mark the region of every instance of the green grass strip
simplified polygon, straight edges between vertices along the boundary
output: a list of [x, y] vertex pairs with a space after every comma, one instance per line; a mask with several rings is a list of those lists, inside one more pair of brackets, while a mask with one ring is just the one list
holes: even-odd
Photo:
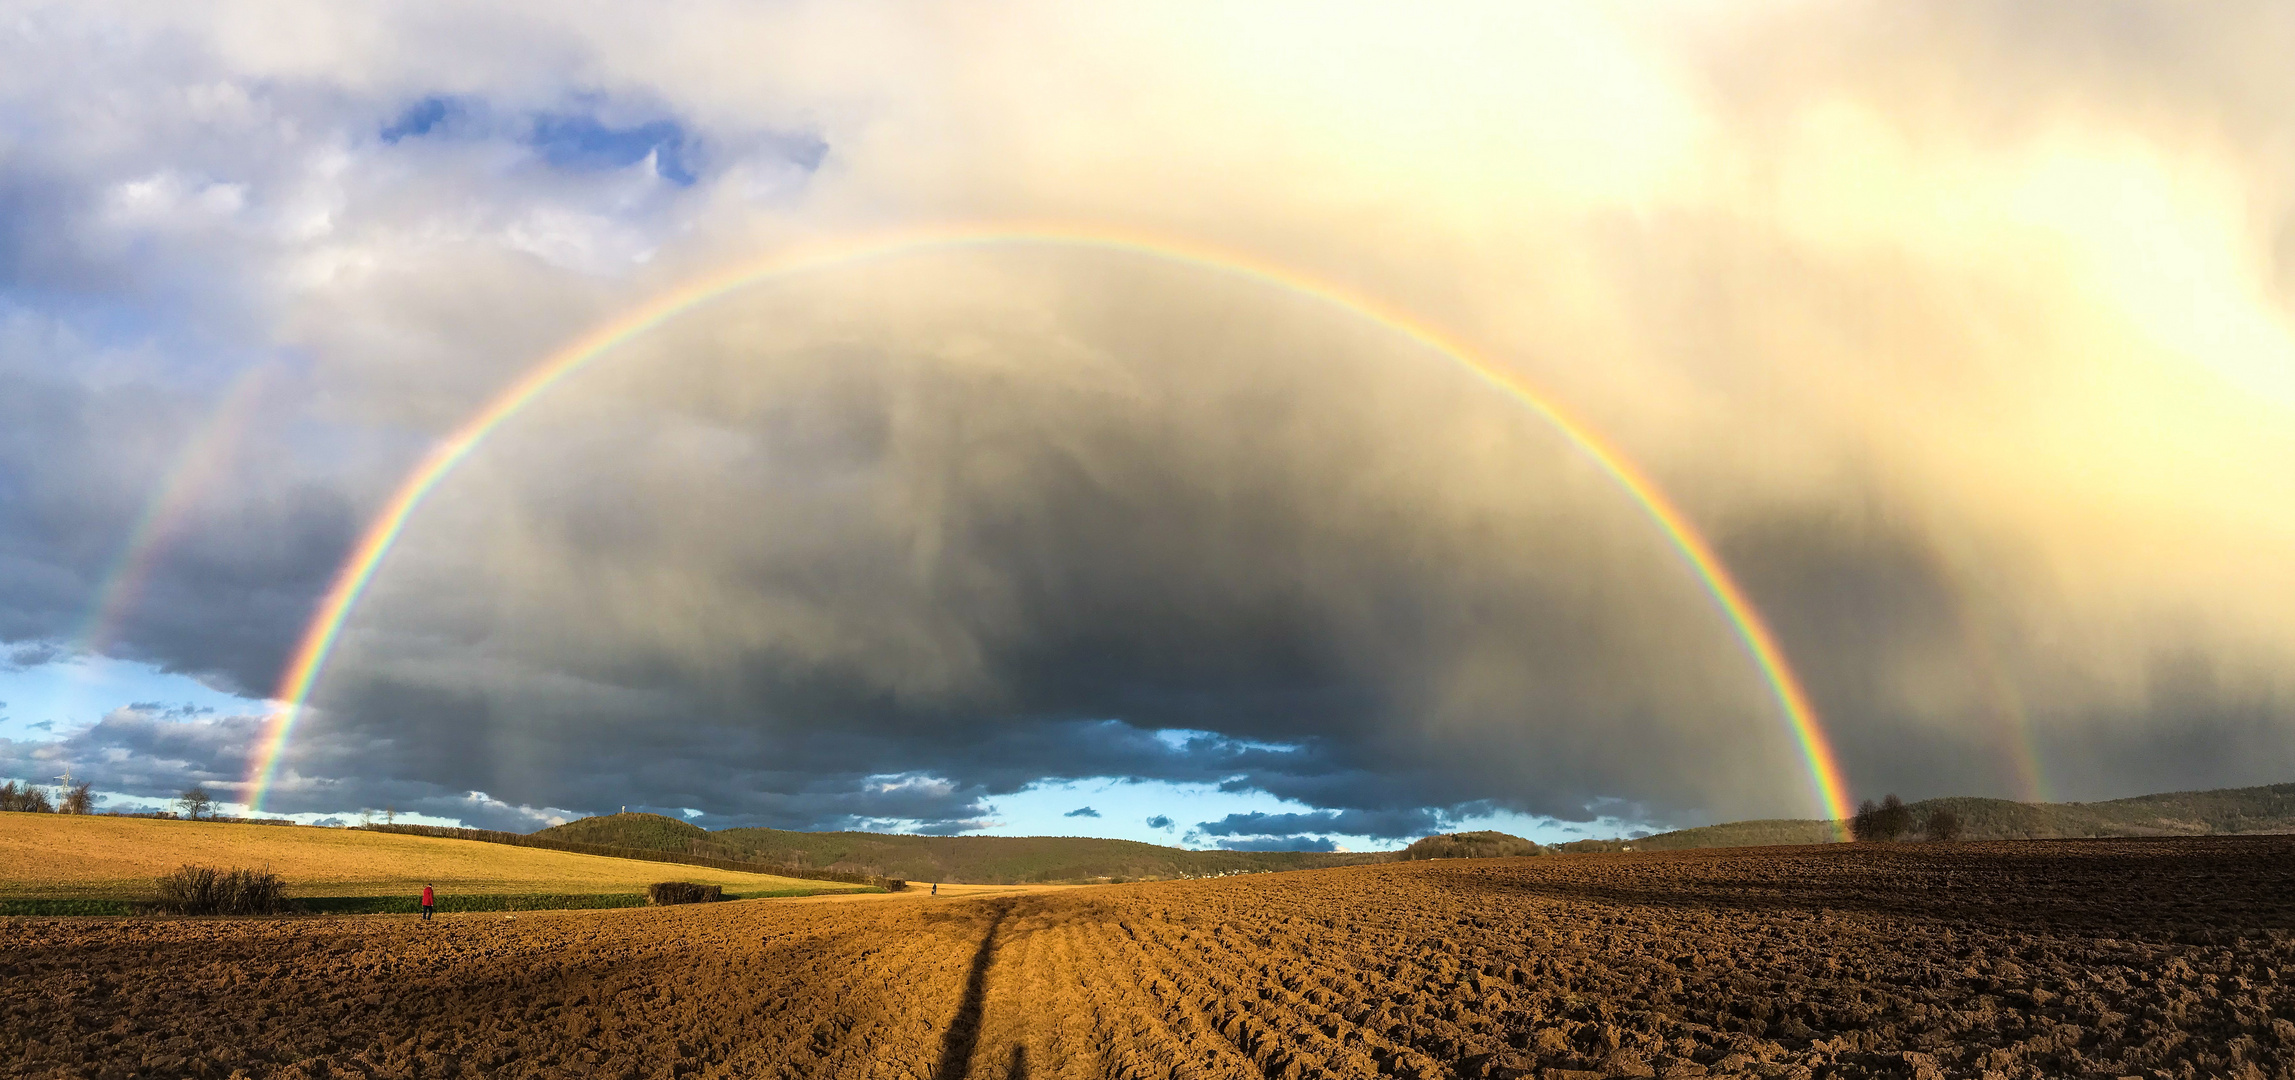
[[[641, 893], [621, 894], [492, 894], [439, 896], [436, 908], [441, 913], [623, 908], [646, 906], [646, 897]], [[403, 896], [367, 896], [363, 897], [298, 897], [289, 901], [300, 911], [322, 914], [418, 914], [421, 908], [415, 898]]]
[[23, 899], [0, 899], [0, 916], [123, 916], [137, 914], [141, 905], [131, 901], [104, 899], [61, 899], [27, 898]]
[[767, 890], [726, 891], [724, 895], [727, 900], [798, 897], [818, 895], [835, 895], [869, 893], [887, 893], [888, 889], [874, 886], [852, 888], [790, 888]]

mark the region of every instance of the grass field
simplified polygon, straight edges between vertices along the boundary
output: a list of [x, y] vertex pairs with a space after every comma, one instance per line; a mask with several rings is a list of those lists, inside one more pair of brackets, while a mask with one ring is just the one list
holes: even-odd
[[143, 899], [152, 896], [156, 878], [188, 862], [220, 867], [267, 867], [285, 879], [290, 897], [412, 896], [428, 881], [442, 894], [637, 894], [650, 882], [680, 880], [722, 885], [729, 896], [790, 895], [858, 888], [834, 883], [463, 841], [332, 829], [25, 813], [0, 813], [0, 899], [102, 898]]

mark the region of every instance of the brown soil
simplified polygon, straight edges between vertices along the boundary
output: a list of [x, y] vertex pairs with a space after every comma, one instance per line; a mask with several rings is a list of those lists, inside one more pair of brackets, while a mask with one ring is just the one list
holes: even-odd
[[2295, 1076], [2295, 885], [2295, 839], [2244, 837], [1739, 850], [1411, 864], [1020, 894], [803, 904], [762, 901], [682, 908], [517, 916], [303, 918], [265, 921], [0, 919], [0, 1074], [38, 1077], [233, 1076], [980, 1077], [1666, 1077]]

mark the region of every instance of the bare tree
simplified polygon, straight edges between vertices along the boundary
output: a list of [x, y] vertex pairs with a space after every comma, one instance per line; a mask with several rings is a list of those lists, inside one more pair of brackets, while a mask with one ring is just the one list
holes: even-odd
[[1879, 806], [1874, 800], [1866, 799], [1859, 806], [1850, 823], [1850, 833], [1855, 840], [1861, 842], [1871, 842], [1879, 839], [1877, 820]]
[[213, 803], [212, 797], [201, 787], [196, 785], [182, 792], [177, 801], [183, 807], [188, 818], [196, 820], [209, 811]]
[[1958, 816], [1949, 809], [1937, 808], [1928, 813], [1924, 830], [1931, 841], [1949, 841], [1958, 839], [1964, 833], [1963, 825]]
[[92, 793], [92, 784], [87, 781], [72, 787], [65, 793], [59, 808], [60, 813], [84, 815], [92, 813], [94, 799]]
[[1912, 830], [1912, 813], [1899, 797], [1892, 793], [1877, 804], [1870, 800], [1863, 801], [1851, 822], [1851, 831], [1856, 840], [1865, 842], [1894, 841]]
[[37, 786], [29, 783], [20, 788], [14, 781], [0, 782], [0, 811], [33, 812], [51, 812], [53, 808], [45, 791]]

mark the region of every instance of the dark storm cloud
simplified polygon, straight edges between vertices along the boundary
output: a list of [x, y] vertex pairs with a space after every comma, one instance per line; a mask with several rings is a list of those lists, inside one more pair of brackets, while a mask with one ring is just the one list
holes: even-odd
[[[1795, 752], [1742, 651], [1643, 519], [1608, 486], [1554, 487], [1568, 450], [1503, 403], [1266, 308], [1249, 366], [1229, 360], [1234, 340], [1193, 328], [1208, 296], [1187, 283], [1088, 262], [1073, 270], [1135, 298], [1135, 310], [1066, 314], [1061, 336], [1111, 344], [1099, 360], [1143, 392], [1111, 398], [1065, 374], [1036, 337], [999, 338], [1001, 315], [962, 313], [994, 354], [1051, 374], [1024, 379], [908, 360], [943, 330], [907, 325], [881, 302], [873, 333], [825, 358], [805, 352], [811, 334], [855, 334], [829, 314], [818, 329], [767, 306], [666, 337], [521, 434], [432, 502], [347, 639], [308, 736], [314, 744], [388, 730], [376, 767], [533, 806], [701, 806], [714, 822], [821, 828], [906, 820], [958, 832], [989, 819], [987, 801], [1044, 780], [1120, 776], [1264, 792], [1318, 809], [1280, 822], [1207, 822], [1205, 836], [1331, 834], [1413, 839], [1469, 815], [1511, 810], [1564, 819], [1679, 817], [1729, 805], [1806, 813]], [[1732, 521], [1723, 543], [1861, 758], [1964, 761], [1992, 732], [1880, 734], [1913, 722], [1900, 703], [1960, 615], [1946, 574], [1916, 529], [1757, 505]], [[1282, 424], [1231, 424], [1228, 410], [1281, 401]], [[1537, 464], [1499, 489], [1472, 478], [1506, 473], [1493, 459]], [[1015, 296], [1043, 289], [1025, 268], [1006, 283]], [[1938, 782], [1994, 781], [1980, 766]], [[714, 439], [697, 469], [695, 427]]]
[[[89, 626], [151, 501], [180, 460], [183, 444], [198, 432], [207, 400], [135, 387], [93, 391], [65, 381], [0, 370], [0, 528], [0, 639], [19, 642], [14, 661], [21, 667], [62, 658], [60, 648]], [[152, 565], [134, 568], [142, 586], [105, 644], [117, 655], [149, 660], [166, 669], [196, 673], [238, 692], [262, 692], [273, 682], [284, 652], [348, 542], [353, 516], [345, 496], [309, 482], [240, 468], [227, 482], [194, 496], [162, 546], [142, 553]]]
[[[53, 741], [31, 742], [0, 739], [0, 775], [44, 783], [67, 764], [75, 776], [107, 795], [166, 802], [196, 783], [221, 800], [242, 800], [248, 756], [268, 720], [262, 715], [209, 716], [181, 707], [131, 707], [113, 711], [91, 726]], [[562, 813], [510, 805], [476, 792], [451, 790], [423, 781], [357, 775], [354, 761], [337, 761], [337, 776], [321, 782], [327, 805], [350, 809], [429, 815], [487, 828], [527, 831], [563, 818]]]
[[1232, 837], [1275, 836], [1287, 834], [1315, 833], [1370, 837], [1374, 839], [1416, 839], [1445, 830], [1449, 825], [1442, 814], [1431, 808], [1413, 811], [1364, 811], [1358, 810], [1273, 814], [1258, 812], [1229, 815], [1216, 821], [1199, 823], [1194, 830], [1206, 836]]
[[11, 649], [3, 662], [8, 668], [17, 670], [43, 665], [62, 657], [61, 649], [52, 643], [41, 641], [35, 641]]
[[1324, 837], [1304, 836], [1276, 836], [1251, 839], [1229, 839], [1220, 841], [1216, 846], [1221, 849], [1236, 851], [1292, 852], [1332, 852], [1337, 850], [1336, 842]]
[[[2186, 624], [2137, 649], [2136, 696], [2062, 664], [2037, 648], [2028, 613], [1956, 567], [1912, 514], [1889, 514], [1885, 494], [1869, 490], [1862, 497], [1821, 512], [1784, 507], [1724, 535], [1723, 550], [1798, 666], [1834, 742], [1866, 792], [1896, 791], [1910, 798], [1988, 790], [2016, 798], [2107, 799], [2156, 791], [2273, 783], [2295, 772], [2295, 755], [2276, 734], [2295, 722], [2295, 701], [2224, 642]], [[1992, 557], [2011, 567], [2031, 555], [2005, 547]]]
[[[2284, 783], [2295, 774], [2295, 751], [2286, 735], [2295, 724], [2295, 703], [2286, 688], [2210, 651], [2187, 647], [2155, 653], [2145, 665], [2145, 695], [2136, 701], [2098, 702], [2072, 716], [2059, 709], [2046, 710], [2034, 720], [2046, 781], [2059, 798], [2091, 799], [2161, 791]], [[2054, 693], [2076, 701], [2083, 696], [2081, 687], [2053, 687]], [[2146, 778], [2142, 791], [2130, 791], [2126, 778], [2133, 775]]]

